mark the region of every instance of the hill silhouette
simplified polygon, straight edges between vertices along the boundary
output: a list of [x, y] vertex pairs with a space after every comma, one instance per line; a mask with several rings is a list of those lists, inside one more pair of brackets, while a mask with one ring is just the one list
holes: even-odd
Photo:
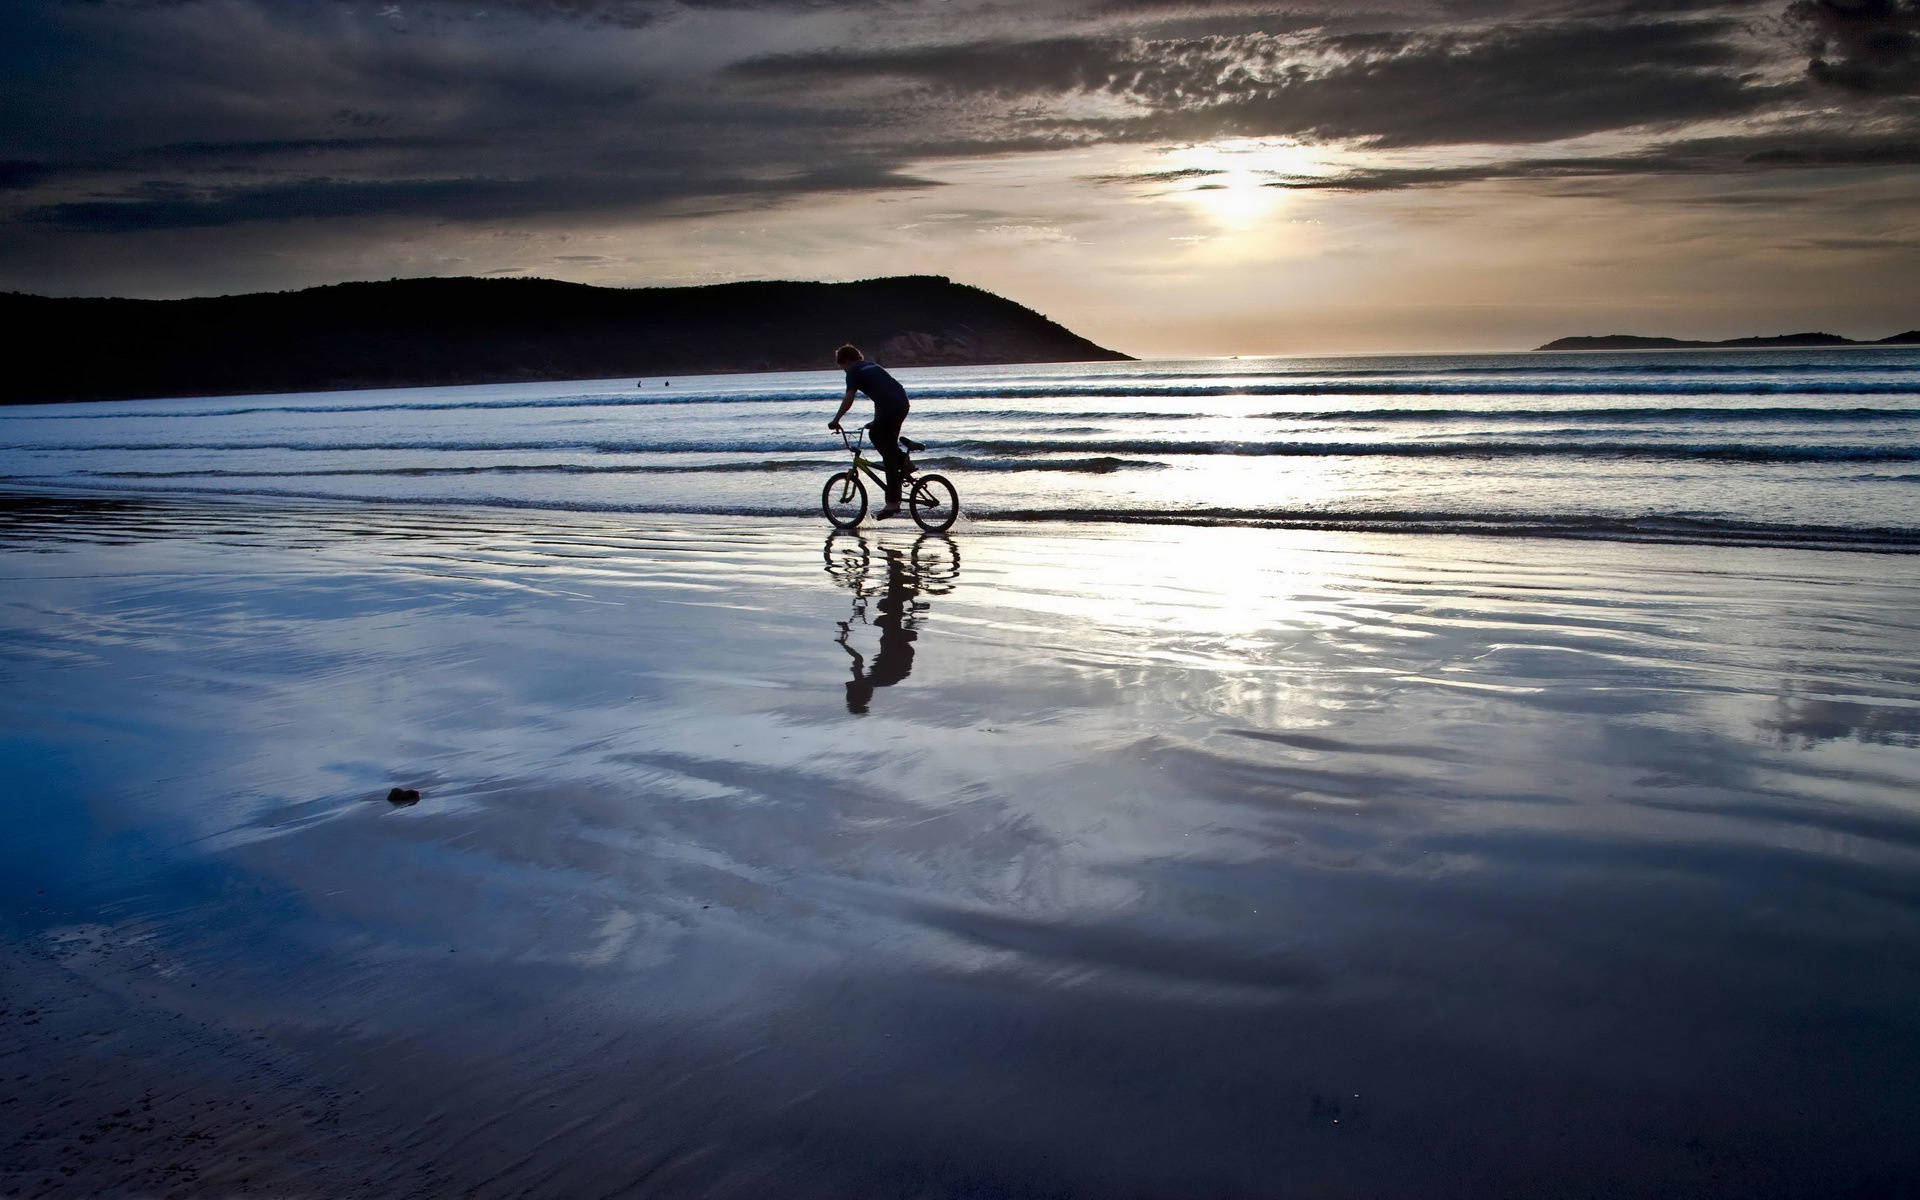
[[1564, 337], [1535, 348], [1539, 351], [1666, 349], [1681, 348], [1784, 348], [1841, 346], [1900, 345], [1920, 343], [1920, 331], [1911, 331], [1875, 341], [1861, 341], [1827, 333], [1813, 332], [1773, 336], [1757, 336], [1711, 341], [1620, 334]]
[[939, 276], [903, 276], [850, 283], [756, 282], [681, 288], [610, 289], [543, 279], [425, 278], [339, 284], [289, 292], [158, 301], [0, 294], [0, 322], [16, 347], [0, 397], [18, 402], [332, 390], [380, 387], [830, 368], [834, 347], [852, 340], [883, 364], [902, 366], [1127, 359], [1004, 297]]

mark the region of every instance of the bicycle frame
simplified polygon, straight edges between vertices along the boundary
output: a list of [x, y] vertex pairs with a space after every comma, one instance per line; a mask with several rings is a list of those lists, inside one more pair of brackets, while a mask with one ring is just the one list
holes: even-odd
[[[862, 472], [878, 487], [884, 490], [886, 484], [883, 467], [877, 467], [865, 457], [862, 451], [866, 444], [867, 426], [862, 426], [857, 434], [851, 436], [843, 429], [838, 431], [844, 443], [853, 454], [853, 467]], [[902, 471], [903, 487], [915, 472], [910, 460]]]

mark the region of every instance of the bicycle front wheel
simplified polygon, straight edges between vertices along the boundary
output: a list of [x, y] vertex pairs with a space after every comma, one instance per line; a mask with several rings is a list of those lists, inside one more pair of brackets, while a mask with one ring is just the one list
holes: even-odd
[[823, 551], [826, 572], [840, 582], [856, 584], [865, 578], [871, 562], [871, 553], [864, 538], [856, 532], [837, 530], [828, 536]]
[[957, 490], [945, 477], [935, 474], [916, 476], [908, 497], [909, 508], [915, 522], [924, 530], [935, 533], [945, 531], [953, 524], [958, 514]]
[[866, 513], [868, 501], [865, 487], [855, 471], [850, 469], [833, 475], [827, 480], [822, 493], [822, 509], [827, 518], [836, 528], [850, 529], [857, 525]]

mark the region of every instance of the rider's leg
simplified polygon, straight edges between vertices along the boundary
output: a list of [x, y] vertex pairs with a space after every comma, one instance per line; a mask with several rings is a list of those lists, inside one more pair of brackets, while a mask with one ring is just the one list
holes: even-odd
[[906, 413], [878, 415], [869, 427], [871, 443], [885, 463], [886, 493], [886, 507], [898, 509], [906, 456], [897, 441]]

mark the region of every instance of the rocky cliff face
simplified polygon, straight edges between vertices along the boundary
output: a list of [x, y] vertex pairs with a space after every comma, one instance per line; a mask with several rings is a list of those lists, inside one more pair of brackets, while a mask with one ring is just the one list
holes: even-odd
[[959, 365], [985, 361], [990, 352], [978, 334], [970, 327], [962, 325], [937, 333], [915, 330], [905, 331], [891, 337], [868, 352], [877, 361], [901, 367], [914, 366]]
[[0, 294], [0, 320], [19, 347], [0, 396], [10, 402], [193, 395], [831, 368], [834, 347], [849, 340], [890, 366], [1120, 360], [1128, 357], [1093, 343], [1013, 301], [934, 275], [835, 284], [772, 282], [669, 289], [608, 289], [540, 279], [424, 279], [336, 285], [297, 292], [184, 300], [60, 299]]

